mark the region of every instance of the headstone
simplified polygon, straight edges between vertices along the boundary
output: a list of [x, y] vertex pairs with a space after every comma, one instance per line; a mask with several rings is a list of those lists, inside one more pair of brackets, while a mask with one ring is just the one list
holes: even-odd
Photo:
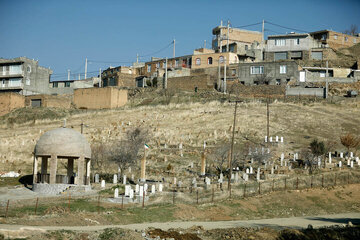
[[163, 190], [163, 186], [160, 182], [158, 189], [159, 192], [162, 192]]
[[117, 187], [114, 192], [114, 198], [118, 198], [119, 194], [119, 190]]
[[134, 180], [134, 174], [132, 174], [131, 177], [132, 180]]
[[332, 162], [332, 159], [331, 152], [329, 152], [329, 164], [333, 163]]
[[231, 179], [234, 179], [235, 178], [235, 174], [233, 172], [231, 175]]
[[350, 163], [350, 167], [353, 168], [354, 164], [354, 161], [351, 161]]
[[105, 180], [102, 180], [101, 183], [101, 188], [105, 188]]
[[117, 174], [114, 174], [113, 177], [113, 184], [117, 184]]
[[260, 181], [260, 168], [258, 168], [257, 173], [257, 181]]
[[265, 136], [265, 143], [269, 142], [268, 141], [267, 137], [268, 138], [269, 137]]
[[239, 181], [239, 174], [237, 171], [235, 174], [235, 182], [238, 183]]
[[130, 185], [125, 185], [125, 196], [129, 196], [130, 195], [130, 191], [131, 187]]
[[353, 158], [353, 152], [350, 152], [350, 157]]
[[99, 183], [99, 174], [95, 174], [95, 183]]
[[359, 162], [359, 157], [356, 157], [356, 162]]
[[210, 178], [206, 178], [206, 185], [210, 185], [211, 183], [211, 179]]
[[275, 141], [278, 142], [279, 142], [279, 137], [277, 135]]
[[131, 173], [131, 167], [129, 167], [128, 170], [129, 173]]
[[251, 159], [251, 164], [255, 163], [254, 162], [254, 159], [252, 157]]
[[284, 153], [281, 153], [281, 160], [284, 160]]
[[290, 166], [289, 164], [288, 169], [291, 170], [292, 168], [291, 164]]
[[340, 160], [339, 162], [338, 165], [339, 163], [339, 168], [342, 168], [342, 162]]
[[129, 198], [132, 199], [134, 198], [134, 189], [130, 189]]
[[280, 142], [283, 143], [284, 141], [283, 137], [280, 137]]
[[270, 152], [270, 148], [267, 148], [267, 152], [269, 155]]
[[295, 162], [296, 160], [296, 154], [294, 154], [293, 159]]
[[123, 185], [126, 185], [126, 175], [124, 175], [123, 178]]
[[155, 185], [152, 185], [151, 188], [151, 193], [154, 194], [155, 194]]
[[177, 180], [175, 176], [173, 179], [173, 184], [176, 185], [176, 180]]
[[287, 161], [284, 161], [284, 165], [286, 168], [287, 165]]
[[350, 166], [350, 158], [348, 158], [347, 161], [347, 166]]
[[190, 168], [193, 168], [194, 166], [193, 162], [190, 163]]
[[135, 193], [139, 193], [139, 186], [140, 185], [136, 184], [135, 189]]
[[243, 180], [246, 181], [246, 177], [249, 176], [245, 173], [243, 173]]
[[340, 158], [343, 158], [343, 152], [340, 152]]
[[249, 174], [249, 168], [246, 168], [246, 174]]
[[206, 141], [204, 141], [203, 147], [205, 150], [206, 146]]
[[318, 160], [318, 166], [320, 169], [321, 165], [321, 160]]
[[269, 142], [273, 142], [271, 141], [273, 140], [271, 136], [269, 139]]
[[144, 186], [144, 191], [147, 192], [148, 188], [148, 184], [145, 183]]
[[274, 167], [272, 165], [271, 169], [271, 173], [273, 176], [274, 172]]
[[251, 165], [250, 168], [250, 174], [253, 174], [253, 169]]

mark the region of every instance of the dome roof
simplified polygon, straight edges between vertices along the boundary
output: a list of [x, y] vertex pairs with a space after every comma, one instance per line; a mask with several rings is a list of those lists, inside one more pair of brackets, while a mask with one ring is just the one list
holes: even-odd
[[91, 158], [91, 149], [89, 144], [85, 137], [80, 133], [72, 129], [66, 128], [58, 128], [53, 130], [48, 131], [43, 134], [38, 141], [35, 147], [35, 156], [50, 156], [52, 155], [68, 157], [79, 157], [83, 154], [85, 158]]

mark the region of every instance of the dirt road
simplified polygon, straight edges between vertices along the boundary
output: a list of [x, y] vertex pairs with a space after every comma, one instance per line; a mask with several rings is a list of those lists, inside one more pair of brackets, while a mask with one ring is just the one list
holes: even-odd
[[269, 227], [278, 229], [287, 228], [306, 228], [310, 224], [314, 227], [330, 226], [337, 225], [346, 224], [350, 221], [354, 224], [360, 224], [360, 213], [344, 213], [342, 214], [324, 215], [314, 216], [283, 218], [264, 219], [254, 220], [223, 221], [207, 222], [191, 222], [193, 221], [185, 222], [171, 222], [159, 223], [155, 222], [151, 223], [131, 224], [127, 225], [106, 225], [84, 226], [26, 226], [18, 225], [0, 224], [0, 232], [4, 231], [33, 230], [37, 230], [41, 231], [48, 230], [62, 230], [60, 229], [78, 231], [93, 231], [102, 230], [106, 228], [121, 228], [133, 230], [142, 230], [151, 227], [166, 230], [170, 228], [189, 228], [193, 226], [202, 226], [207, 230], [211, 229], [243, 227]]

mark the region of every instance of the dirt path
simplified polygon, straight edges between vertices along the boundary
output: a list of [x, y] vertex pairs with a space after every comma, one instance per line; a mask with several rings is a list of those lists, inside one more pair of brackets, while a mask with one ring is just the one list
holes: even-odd
[[254, 220], [225, 221], [205, 222], [183, 222], [147, 223], [123, 225], [107, 225], [85, 226], [26, 226], [18, 225], [0, 224], [0, 232], [4, 231], [33, 230], [45, 231], [46, 230], [62, 230], [85, 231], [93, 231], [102, 230], [106, 228], [121, 228], [133, 230], [142, 230], [151, 227], [166, 230], [170, 228], [189, 228], [193, 226], [203, 226], [206, 230], [222, 228], [249, 227], [269, 227], [278, 229], [287, 228], [306, 228], [310, 224], [314, 227], [319, 227], [346, 224], [350, 221], [354, 224], [360, 224], [360, 213], [345, 213], [341, 214], [325, 215], [314, 216], [283, 218], [264, 219]]

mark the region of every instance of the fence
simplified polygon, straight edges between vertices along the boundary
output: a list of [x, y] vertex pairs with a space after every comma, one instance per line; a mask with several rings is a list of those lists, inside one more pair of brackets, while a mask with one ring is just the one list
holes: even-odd
[[[122, 209], [130, 206], [140, 207], [149, 206], [157, 204], [199, 204], [217, 202], [224, 200], [230, 197], [233, 199], [240, 199], [278, 191], [302, 190], [306, 189], [331, 187], [350, 184], [360, 183], [360, 171], [355, 170], [343, 171], [329, 172], [315, 175], [301, 176], [285, 177], [257, 182], [253, 181], [237, 183], [232, 183], [229, 191], [227, 182], [221, 185], [217, 183], [208, 185], [202, 184], [195, 188], [190, 186], [184, 187], [171, 187], [171, 185], [165, 186], [165, 191], [154, 195], [149, 194], [151, 200], [144, 202], [145, 198], [139, 197], [135, 203], [125, 204], [123, 200], [118, 203], [114, 203]], [[111, 196], [102, 196], [98, 195], [86, 196], [72, 196], [68, 193], [60, 197], [44, 198], [37, 198], [29, 200], [9, 200], [3, 203], [3, 216], [6, 218], [10, 216], [19, 216], [23, 214], [36, 214], [34, 215], [48, 214], [53, 212], [58, 213], [77, 211], [86, 211], [99, 213], [105, 210], [104, 202], [104, 198], [108, 198]], [[112, 203], [106, 202], [107, 206]], [[120, 196], [120, 199], [124, 197]]]

